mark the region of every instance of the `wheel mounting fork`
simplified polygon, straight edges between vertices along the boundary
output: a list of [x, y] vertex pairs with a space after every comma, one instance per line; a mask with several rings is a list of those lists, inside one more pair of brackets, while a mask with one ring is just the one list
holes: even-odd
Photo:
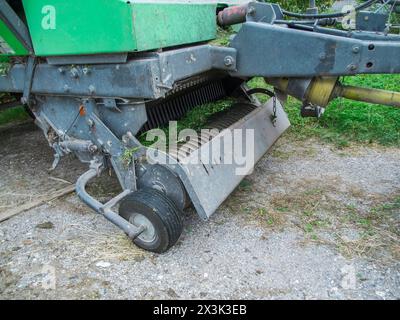
[[103, 216], [108, 220], [124, 231], [133, 241], [140, 236], [143, 232], [147, 230], [147, 227], [143, 225], [137, 227], [126, 220], [111, 209], [118, 204], [127, 196], [132, 193], [132, 190], [125, 190], [105, 204], [103, 204], [90, 195], [86, 190], [87, 184], [93, 179], [99, 176], [104, 169], [103, 163], [93, 162], [90, 167], [90, 169], [79, 177], [76, 184], [76, 193], [81, 200], [92, 209]]

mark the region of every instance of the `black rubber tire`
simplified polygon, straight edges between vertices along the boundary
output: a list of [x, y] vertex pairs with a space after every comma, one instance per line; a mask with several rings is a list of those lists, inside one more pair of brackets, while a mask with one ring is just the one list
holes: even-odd
[[138, 191], [126, 197], [121, 203], [119, 209], [120, 216], [129, 221], [131, 214], [138, 213], [146, 217], [151, 223], [155, 230], [156, 238], [151, 242], [142, 241], [139, 237], [134, 240], [134, 243], [139, 247], [145, 250], [157, 253], [163, 253], [169, 250], [179, 239], [182, 233], [183, 228], [182, 217], [182, 213], [178, 208], [173, 201], [168, 198], [164, 193], [154, 189], [147, 188]]

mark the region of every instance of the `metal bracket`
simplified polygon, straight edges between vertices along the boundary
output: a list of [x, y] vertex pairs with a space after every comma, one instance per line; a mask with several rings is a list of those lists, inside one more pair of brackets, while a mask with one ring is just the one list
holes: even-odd
[[118, 108], [117, 104], [116, 99], [108, 98], [104, 98], [103, 101], [105, 107], [113, 111], [115, 111], [121, 113], [121, 109]]
[[123, 142], [116, 137], [113, 133], [96, 114], [95, 109], [95, 102], [92, 100], [86, 100], [84, 103], [86, 111], [86, 120], [93, 140], [97, 145], [100, 148], [111, 157], [111, 162], [115, 170], [114, 170], [123, 188], [135, 191], [136, 189], [136, 175], [134, 165], [124, 166], [122, 158], [126, 148]]
[[21, 103], [26, 104], [29, 106], [32, 104], [31, 96], [31, 92], [34, 76], [36, 64], [36, 57], [30, 56], [27, 61], [27, 64], [25, 70], [25, 75], [23, 95], [21, 99]]
[[212, 66], [213, 68], [223, 70], [232, 71], [236, 71], [237, 61], [237, 50], [232, 48], [219, 47], [215, 46], [210, 46], [210, 55]]

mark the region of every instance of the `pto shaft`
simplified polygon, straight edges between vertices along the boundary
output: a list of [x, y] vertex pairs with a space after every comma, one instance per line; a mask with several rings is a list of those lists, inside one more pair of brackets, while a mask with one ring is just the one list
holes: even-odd
[[398, 92], [377, 89], [343, 85], [339, 82], [337, 77], [317, 77], [312, 79], [298, 78], [265, 78], [266, 82], [272, 85], [277, 89], [284, 93], [288, 94], [306, 103], [310, 103], [322, 107], [326, 107], [330, 101], [339, 97], [343, 97], [352, 100], [395, 107], [400, 107], [400, 93]]
[[400, 93], [398, 92], [389, 91], [377, 89], [366, 88], [351, 86], [346, 86], [338, 84], [335, 90], [335, 95], [338, 97], [343, 97], [352, 100], [360, 101], [370, 103], [385, 105], [396, 107], [400, 107]]

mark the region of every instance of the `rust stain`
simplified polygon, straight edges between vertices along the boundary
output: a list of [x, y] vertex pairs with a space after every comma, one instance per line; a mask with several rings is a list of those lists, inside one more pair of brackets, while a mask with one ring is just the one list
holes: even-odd
[[82, 105], [80, 105], [79, 110], [79, 115], [82, 116], [82, 117], [86, 115], [86, 110], [84, 106]]

